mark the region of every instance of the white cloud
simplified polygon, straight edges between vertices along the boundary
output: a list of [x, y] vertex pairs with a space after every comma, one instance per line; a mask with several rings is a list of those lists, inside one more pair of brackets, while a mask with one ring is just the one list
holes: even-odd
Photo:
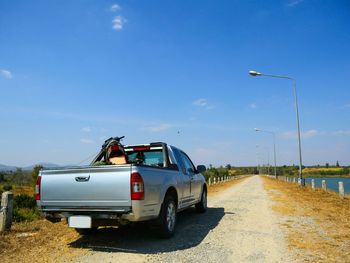
[[349, 104], [345, 104], [344, 107], [346, 108], [350, 108], [350, 102]]
[[152, 126], [148, 126], [142, 129], [150, 132], [161, 132], [169, 129], [173, 127], [173, 125], [164, 123], [162, 124]]
[[[350, 136], [350, 130], [346, 130], [328, 131], [320, 131], [312, 129], [301, 133], [302, 140], [303, 139], [310, 138], [318, 136]], [[297, 134], [296, 131], [290, 131], [288, 132], [282, 133], [282, 135], [281, 137], [285, 139], [295, 139], [297, 138]]]
[[87, 132], [87, 133], [92, 131], [93, 130], [89, 127], [83, 127], [81, 130], [81, 131], [86, 132]]
[[252, 104], [249, 104], [249, 107], [252, 109], [256, 109], [257, 107], [258, 106], [254, 103], [250, 103]]
[[[314, 129], [312, 129], [307, 131], [301, 132], [301, 138], [303, 139], [310, 138], [321, 135], [324, 135], [325, 133], [319, 131]], [[284, 132], [282, 135], [283, 138], [286, 139], [296, 139], [297, 137], [297, 132], [295, 131], [290, 131], [288, 132]]]
[[0, 75], [5, 78], [8, 79], [12, 79], [13, 77], [12, 73], [9, 71], [4, 69], [0, 69]]
[[85, 144], [93, 144], [94, 142], [94, 141], [90, 139], [82, 138], [81, 140], [80, 138], [80, 143]]
[[350, 130], [339, 130], [332, 133], [334, 135], [350, 135]]
[[302, 3], [304, 0], [294, 0], [290, 1], [287, 5], [289, 7], [293, 7], [297, 5]]
[[311, 138], [322, 134], [319, 131], [315, 130], [309, 130], [301, 133], [302, 138]]
[[119, 5], [117, 4], [113, 4], [110, 9], [112, 12], [116, 12], [120, 10], [121, 9]]
[[196, 106], [205, 108], [209, 110], [216, 108], [216, 106], [208, 103], [207, 99], [201, 98], [199, 99], [198, 99], [192, 102], [192, 104]]
[[126, 19], [125, 19], [121, 16], [116, 16], [112, 21], [113, 26], [112, 26], [114, 30], [118, 31], [122, 30], [124, 25], [127, 21]]
[[206, 99], [201, 98], [201, 99], [196, 100], [192, 103], [194, 104], [192, 105], [201, 106], [203, 107], [208, 105], [208, 103]]

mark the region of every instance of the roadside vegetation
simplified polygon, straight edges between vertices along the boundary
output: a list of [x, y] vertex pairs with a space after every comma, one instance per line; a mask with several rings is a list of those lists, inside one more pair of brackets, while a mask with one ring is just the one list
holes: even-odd
[[327, 176], [340, 177], [349, 176], [350, 170], [348, 167], [328, 167], [330, 168], [322, 167], [309, 167], [311, 168], [307, 168], [303, 169], [303, 174], [308, 177], [320, 177]]
[[16, 222], [22, 222], [24, 221], [29, 222], [40, 218], [39, 214], [36, 207], [36, 202], [34, 194], [34, 189], [37, 177], [40, 170], [43, 166], [35, 166], [32, 171], [22, 171], [21, 169], [17, 169], [15, 172], [3, 173], [0, 174], [0, 194], [5, 191], [12, 191], [14, 194], [13, 221]]
[[[274, 175], [274, 167], [270, 165], [250, 167], [234, 167], [229, 164], [224, 167], [219, 167], [217, 168], [210, 166], [204, 174], [206, 180], [220, 177], [229, 175], [232, 176], [251, 174], [267, 174]], [[317, 165], [315, 166], [303, 167], [303, 175], [306, 177], [350, 177], [350, 167], [341, 167], [338, 163], [334, 166], [330, 166], [327, 164], [323, 166]], [[290, 166], [285, 165], [277, 167], [276, 172], [278, 176], [284, 176], [297, 177], [299, 172], [299, 167], [296, 165]]]

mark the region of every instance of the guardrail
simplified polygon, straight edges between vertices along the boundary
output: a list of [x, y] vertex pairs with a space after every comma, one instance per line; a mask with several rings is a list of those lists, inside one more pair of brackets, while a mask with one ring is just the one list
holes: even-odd
[[251, 176], [252, 175], [239, 175], [237, 176], [225, 176], [219, 177], [209, 178], [207, 181], [208, 186], [209, 186], [222, 183], [225, 182], [232, 181], [230, 180], [235, 180], [246, 177]]
[[[298, 178], [294, 177], [282, 176], [278, 176], [277, 179], [279, 180], [291, 183], [297, 183], [300, 185]], [[338, 183], [338, 191], [340, 198], [344, 198], [345, 196], [344, 182], [340, 181]], [[328, 188], [327, 189], [327, 184], [326, 180], [322, 180], [321, 183], [321, 189], [326, 192]], [[311, 186], [312, 190], [316, 190], [317, 188], [315, 183], [315, 179], [311, 179]], [[274, 176], [267, 175], [263, 175], [270, 178], [276, 179]]]

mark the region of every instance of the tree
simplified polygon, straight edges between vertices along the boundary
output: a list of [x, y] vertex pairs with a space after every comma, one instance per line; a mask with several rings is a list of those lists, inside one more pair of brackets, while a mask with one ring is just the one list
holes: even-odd
[[5, 179], [5, 178], [3, 173], [0, 173], [0, 183], [6, 180]]
[[336, 167], [340, 167], [338, 160], [337, 159], [336, 166]]
[[12, 175], [10, 179], [10, 182], [11, 184], [24, 185], [28, 182], [27, 180], [26, 173], [20, 168], [16, 168], [16, 170]]
[[325, 166], [327, 168], [329, 168], [329, 163], [326, 163]]
[[31, 173], [31, 174], [33, 185], [36, 185], [37, 178], [40, 171], [43, 167], [42, 165], [38, 165], [34, 166], [34, 167]]
[[228, 164], [224, 167], [230, 170], [232, 168], [230, 164]]

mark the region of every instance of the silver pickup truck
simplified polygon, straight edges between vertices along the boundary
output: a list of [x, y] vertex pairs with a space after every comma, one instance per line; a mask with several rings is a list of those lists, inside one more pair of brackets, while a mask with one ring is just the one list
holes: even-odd
[[37, 180], [36, 191], [36, 197], [38, 208], [47, 219], [53, 222], [57, 222], [66, 217], [69, 227], [76, 228], [78, 232], [85, 234], [102, 226], [111, 226], [125, 223], [152, 220], [158, 224], [162, 237], [170, 237], [174, 234], [176, 222], [176, 213], [195, 204], [197, 212], [205, 212], [207, 205], [207, 186], [202, 173], [206, 168], [202, 165], [195, 167], [189, 157], [182, 150], [164, 143], [151, 143], [142, 145], [131, 145], [123, 147], [128, 162], [122, 164], [96, 165], [92, 164], [86, 167], [77, 167], [51, 170], [47, 169], [40, 172]]

